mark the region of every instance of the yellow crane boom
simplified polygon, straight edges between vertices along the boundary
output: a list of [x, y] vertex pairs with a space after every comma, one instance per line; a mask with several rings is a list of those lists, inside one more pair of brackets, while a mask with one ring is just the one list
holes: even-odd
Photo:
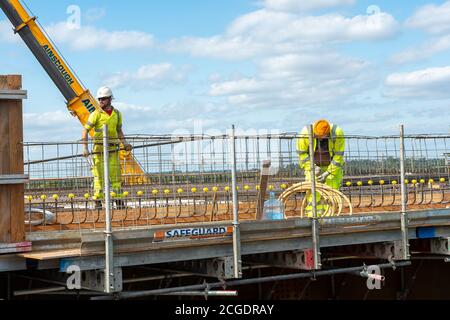
[[[85, 89], [81, 83], [58, 52], [36, 21], [36, 17], [30, 16], [19, 0], [0, 0], [0, 7], [11, 22], [14, 28], [14, 32], [20, 36], [47, 73], [65, 98], [67, 102], [67, 108], [73, 116], [77, 117], [82, 125], [86, 123], [91, 113], [100, 108], [96, 100], [91, 94], [89, 90]], [[121, 160], [122, 172], [125, 176], [126, 182], [132, 184], [145, 183], [145, 179], [144, 172], [132, 154], [125, 152], [121, 152]]]

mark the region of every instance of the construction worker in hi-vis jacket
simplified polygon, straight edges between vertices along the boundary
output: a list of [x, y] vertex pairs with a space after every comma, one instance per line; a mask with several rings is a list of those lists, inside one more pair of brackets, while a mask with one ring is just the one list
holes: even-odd
[[[320, 120], [315, 123], [313, 128], [314, 140], [314, 156], [316, 181], [324, 184], [336, 190], [340, 189], [343, 179], [343, 175], [345, 144], [344, 132], [339, 126], [331, 124], [326, 120]], [[309, 138], [308, 127], [304, 127], [297, 141], [297, 150], [299, 157], [299, 162], [300, 168], [304, 170], [305, 174], [305, 178], [307, 182], [311, 181], [311, 156], [309, 150]], [[322, 203], [320, 194], [316, 193], [317, 212], [318, 216], [324, 215], [328, 208], [326, 204]], [[312, 218], [312, 193], [307, 194], [307, 201], [306, 214]]]
[[122, 128], [122, 116], [121, 112], [112, 106], [113, 94], [111, 89], [107, 87], [103, 87], [98, 90], [97, 97], [100, 106], [102, 110], [96, 110], [90, 116], [82, 132], [82, 140], [84, 143], [84, 155], [89, 157], [88, 140], [88, 132], [94, 129], [94, 134], [93, 141], [94, 145], [93, 150], [93, 162], [94, 190], [97, 207], [101, 207], [101, 201], [104, 197], [104, 183], [103, 130], [104, 125], [108, 124], [109, 152], [109, 173], [112, 190], [115, 194], [116, 204], [119, 209], [124, 207], [122, 199], [123, 197], [121, 187], [121, 169], [119, 152], [121, 142], [126, 151], [131, 151], [132, 147], [126, 140]]

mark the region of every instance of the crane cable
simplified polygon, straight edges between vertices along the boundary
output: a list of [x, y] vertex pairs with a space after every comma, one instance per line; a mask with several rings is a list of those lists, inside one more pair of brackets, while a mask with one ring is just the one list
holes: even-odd
[[[319, 216], [322, 217], [327, 217], [340, 216], [342, 212], [344, 205], [344, 201], [348, 206], [350, 211], [349, 214], [352, 215], [353, 213], [353, 208], [351, 202], [348, 197], [338, 190], [336, 190], [324, 184], [316, 183], [316, 193], [320, 194], [321, 199], [320, 204], [325, 206], [326, 209], [324, 213]], [[289, 199], [292, 195], [301, 193], [305, 193], [306, 195], [303, 200], [301, 208], [301, 218], [303, 218], [304, 212], [307, 205], [307, 197], [311, 194], [312, 186], [312, 182], [302, 182], [294, 185], [285, 190], [279, 197], [279, 201], [282, 201], [285, 207]]]

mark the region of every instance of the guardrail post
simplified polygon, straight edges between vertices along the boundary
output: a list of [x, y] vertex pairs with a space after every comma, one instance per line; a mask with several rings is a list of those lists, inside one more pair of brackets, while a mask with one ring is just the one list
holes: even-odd
[[400, 125], [400, 163], [401, 185], [401, 223], [402, 245], [402, 252], [403, 260], [409, 260], [410, 257], [409, 250], [408, 221], [407, 202], [406, 186], [405, 159], [405, 146], [404, 129], [404, 125]]
[[320, 248], [320, 235], [318, 219], [317, 212], [316, 184], [314, 154], [315, 153], [314, 146], [313, 126], [309, 125], [308, 129], [309, 139], [309, 149], [311, 168], [311, 182], [312, 204], [313, 213], [312, 222], [312, 240], [314, 255], [314, 269], [317, 270], [321, 269], [321, 262], [320, 255], [321, 257]]
[[236, 279], [242, 278], [242, 267], [241, 248], [241, 244], [239, 222], [239, 204], [238, 200], [237, 179], [236, 151], [235, 131], [235, 127], [233, 124], [231, 132], [231, 149], [232, 171], [232, 181], [233, 213], [233, 248], [234, 270], [234, 275]]
[[266, 199], [267, 188], [269, 177], [270, 172], [271, 162], [270, 160], [264, 160], [263, 164], [260, 177], [259, 188], [257, 197], [256, 212], [256, 220], [262, 220], [263, 216], [264, 203]]
[[111, 219], [111, 206], [110, 181], [109, 174], [110, 170], [109, 165], [109, 147], [108, 126], [106, 123], [103, 128], [103, 149], [104, 171], [103, 177], [104, 181], [105, 206], [106, 210], [105, 215], [105, 222], [106, 224], [104, 234], [105, 232], [105, 292], [109, 294], [115, 292], [114, 259], [114, 254], [113, 241]]

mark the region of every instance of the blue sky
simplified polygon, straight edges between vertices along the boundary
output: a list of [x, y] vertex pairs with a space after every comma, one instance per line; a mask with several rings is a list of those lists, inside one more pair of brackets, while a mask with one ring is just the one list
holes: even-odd
[[[126, 134], [158, 134], [177, 133], [222, 132], [233, 124], [243, 130], [295, 132], [317, 119], [326, 118], [343, 127], [347, 134], [377, 135], [396, 134], [400, 123], [405, 124], [408, 133], [448, 133], [450, 121], [450, 1], [267, 0], [238, 0], [216, 1], [205, 0], [129, 1], [48, 1], [26, 0], [27, 4], [51, 36], [85, 85], [94, 93], [100, 85], [112, 85], [116, 98], [114, 105], [124, 113]], [[25, 140], [32, 141], [77, 140], [80, 135], [80, 126], [66, 111], [64, 99], [20, 39], [12, 34], [10, 25], [5, 16], [0, 13], [0, 69], [2, 74], [22, 74], [29, 97], [25, 104]], [[68, 22], [72, 15], [66, 9], [74, 5], [81, 9], [81, 24], [74, 30]]]

